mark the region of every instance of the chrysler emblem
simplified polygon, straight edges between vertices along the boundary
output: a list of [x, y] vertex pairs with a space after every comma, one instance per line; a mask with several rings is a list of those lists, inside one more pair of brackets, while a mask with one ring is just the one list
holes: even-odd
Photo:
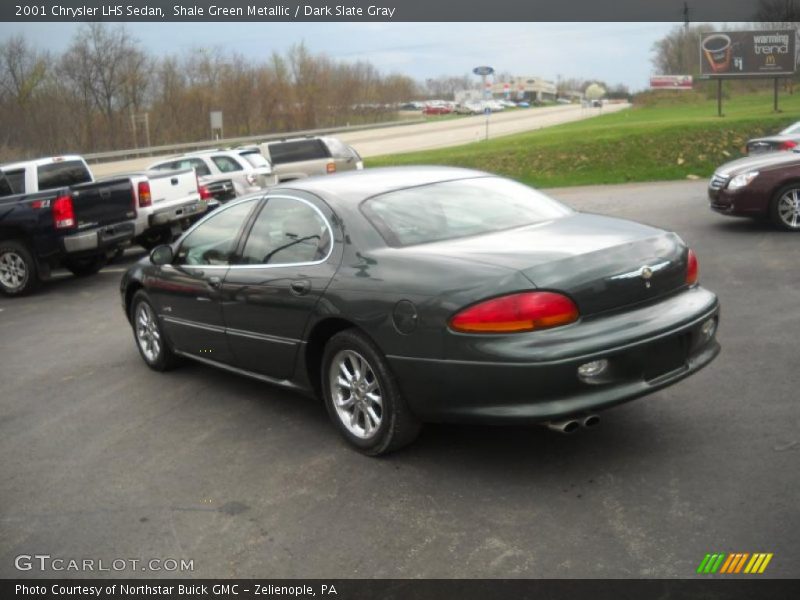
[[650, 280], [653, 274], [653, 270], [648, 266], [644, 266], [641, 270], [641, 275], [642, 279], [644, 279], [646, 287], [650, 288], [651, 284]]

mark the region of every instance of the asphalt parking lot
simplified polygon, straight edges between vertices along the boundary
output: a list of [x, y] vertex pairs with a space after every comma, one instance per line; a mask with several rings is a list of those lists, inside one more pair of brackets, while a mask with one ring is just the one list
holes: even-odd
[[707, 209], [704, 181], [555, 190], [551, 193], [576, 208], [635, 219], [677, 231], [699, 255], [701, 283], [721, 296], [721, 356], [709, 368], [668, 389], [603, 413], [600, 426], [566, 437], [540, 427], [428, 426], [413, 447], [380, 460], [360, 456], [340, 441], [320, 403], [201, 365], [189, 365], [168, 374], [153, 373], [142, 363], [120, 306], [117, 288], [124, 262], [83, 281], [61, 275], [29, 299], [0, 298], [0, 577], [89, 576], [93, 573], [19, 572], [13, 558], [21, 554], [46, 554], [67, 559], [192, 559], [195, 570], [186, 573], [121, 571], [101, 575], [224, 577], [691, 577], [707, 552], [770, 552], [775, 554], [764, 577], [800, 576], [800, 467], [800, 301], [799, 236], [778, 231], [765, 224], [716, 216]]

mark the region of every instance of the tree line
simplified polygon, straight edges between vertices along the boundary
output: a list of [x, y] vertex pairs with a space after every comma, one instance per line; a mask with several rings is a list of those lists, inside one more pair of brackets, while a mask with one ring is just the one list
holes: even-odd
[[369, 61], [343, 62], [310, 53], [302, 43], [285, 52], [258, 59], [216, 49], [197, 49], [185, 55], [158, 57], [148, 54], [123, 26], [112, 27], [101, 22], [84, 24], [63, 53], [55, 54], [37, 48], [18, 35], [0, 45], [0, 160], [73, 152], [86, 153], [143, 146], [207, 140], [211, 138], [209, 112], [222, 110], [225, 138], [371, 122], [394, 118], [393, 106], [415, 95], [416, 83], [404, 75], [380, 73]]

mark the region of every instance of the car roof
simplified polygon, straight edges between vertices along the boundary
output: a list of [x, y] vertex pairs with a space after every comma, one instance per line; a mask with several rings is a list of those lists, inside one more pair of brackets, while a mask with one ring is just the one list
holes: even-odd
[[349, 204], [356, 204], [371, 197], [393, 191], [427, 185], [441, 182], [480, 177], [489, 177], [491, 174], [475, 170], [451, 167], [427, 166], [404, 166], [367, 169], [342, 172], [335, 175], [324, 175], [296, 180], [274, 187], [269, 191], [290, 190], [306, 191], [328, 200], [340, 201]]
[[11, 170], [28, 166], [41, 166], [43, 165], [69, 161], [78, 161], [85, 162], [80, 155], [61, 155], [59, 156], [46, 157], [22, 161], [18, 161], [11, 163], [0, 164], [0, 168]]

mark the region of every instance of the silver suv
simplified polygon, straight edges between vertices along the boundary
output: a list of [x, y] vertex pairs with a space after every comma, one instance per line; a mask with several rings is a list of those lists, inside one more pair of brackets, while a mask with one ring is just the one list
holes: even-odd
[[324, 136], [293, 138], [263, 143], [257, 146], [261, 153], [271, 164], [279, 182], [289, 181], [317, 175], [331, 174], [343, 171], [363, 169], [363, 161], [357, 151], [337, 138]]
[[259, 154], [243, 150], [210, 150], [206, 151], [195, 152], [165, 160], [150, 165], [149, 170], [168, 170], [194, 168], [202, 185], [209, 181], [216, 181], [223, 177], [231, 181], [235, 191], [236, 196], [258, 191], [269, 186], [273, 185], [277, 182], [271, 166], [267, 160]]

